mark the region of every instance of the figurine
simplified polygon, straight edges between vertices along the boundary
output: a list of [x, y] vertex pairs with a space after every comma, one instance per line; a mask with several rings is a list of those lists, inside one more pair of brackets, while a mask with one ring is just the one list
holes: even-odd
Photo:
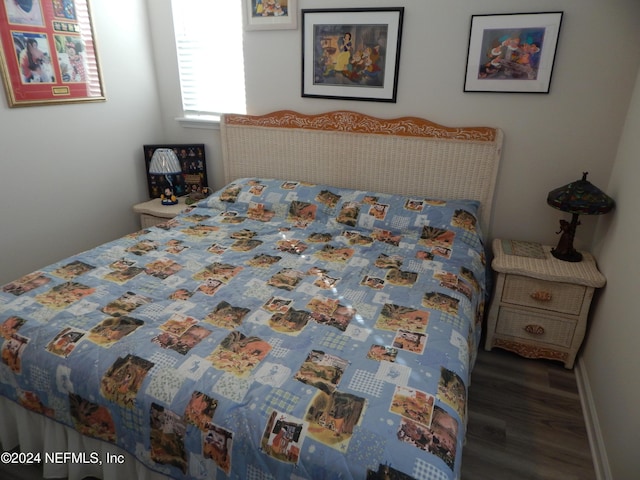
[[562, 260], [572, 262], [578, 262], [582, 260], [582, 254], [573, 248], [573, 243], [576, 227], [580, 223], [577, 218], [579, 216], [575, 213], [571, 223], [565, 220], [560, 220], [560, 230], [556, 233], [561, 235], [557, 247], [551, 250], [551, 254], [555, 257]]
[[161, 201], [162, 205], [174, 205], [178, 203], [177, 197], [174, 194], [172, 189], [168, 187], [165, 189], [163, 194], [161, 194]]
[[204, 186], [199, 192], [198, 189], [195, 185], [192, 190], [187, 197], [185, 201], [186, 204], [189, 205], [196, 203], [201, 200], [207, 197], [210, 193], [209, 188]]
[[569, 254], [573, 249], [573, 238], [572, 225], [568, 221], [561, 219], [560, 222], [560, 230], [555, 234], [561, 234], [561, 236], [557, 246], [555, 250], [562, 254]]

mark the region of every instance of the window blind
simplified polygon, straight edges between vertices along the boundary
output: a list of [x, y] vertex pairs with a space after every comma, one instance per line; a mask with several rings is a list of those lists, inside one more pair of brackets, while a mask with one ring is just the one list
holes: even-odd
[[242, 0], [227, 0], [223, 2], [215, 0], [172, 0], [172, 7], [184, 116], [216, 116], [222, 113], [246, 113], [243, 48]]

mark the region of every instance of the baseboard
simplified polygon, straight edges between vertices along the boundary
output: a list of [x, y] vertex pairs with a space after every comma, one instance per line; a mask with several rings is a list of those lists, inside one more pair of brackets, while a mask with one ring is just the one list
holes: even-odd
[[576, 363], [574, 370], [581, 403], [590, 446], [597, 480], [613, 480], [606, 451], [604, 440], [602, 436], [600, 427], [587, 373], [581, 357], [579, 357]]

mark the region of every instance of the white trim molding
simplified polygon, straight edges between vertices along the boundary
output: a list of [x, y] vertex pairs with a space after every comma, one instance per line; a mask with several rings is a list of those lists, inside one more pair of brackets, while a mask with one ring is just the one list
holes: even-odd
[[591, 389], [586, 369], [583, 362], [582, 357], [579, 357], [574, 370], [588, 437], [590, 445], [596, 478], [598, 480], [613, 480], [612, 474], [610, 468], [604, 440], [601, 431], [594, 400], [591, 393]]

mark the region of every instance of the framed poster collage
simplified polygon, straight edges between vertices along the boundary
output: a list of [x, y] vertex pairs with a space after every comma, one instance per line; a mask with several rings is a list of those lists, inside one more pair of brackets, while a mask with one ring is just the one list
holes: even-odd
[[88, 0], [2, 0], [0, 11], [0, 65], [9, 107], [13, 107], [80, 102], [105, 101], [105, 96]]

